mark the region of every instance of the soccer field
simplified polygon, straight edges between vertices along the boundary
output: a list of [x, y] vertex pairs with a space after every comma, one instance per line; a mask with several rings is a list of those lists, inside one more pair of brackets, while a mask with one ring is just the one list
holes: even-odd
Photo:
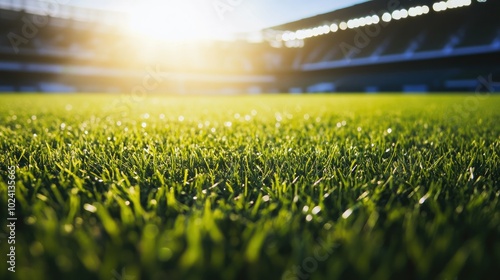
[[[291, 95], [206, 97], [91, 95], [0, 95], [0, 201], [2, 217], [0, 243], [2, 266], [0, 278], [33, 279], [262, 279], [407, 279], [473, 279], [488, 278], [498, 271], [500, 254], [500, 95]], [[15, 217], [15, 275], [8, 272], [12, 235], [9, 218]], [[8, 199], [15, 199], [14, 213], [8, 212]], [[15, 166], [14, 179], [9, 178], [10, 166]], [[15, 193], [7, 186], [15, 183]]]

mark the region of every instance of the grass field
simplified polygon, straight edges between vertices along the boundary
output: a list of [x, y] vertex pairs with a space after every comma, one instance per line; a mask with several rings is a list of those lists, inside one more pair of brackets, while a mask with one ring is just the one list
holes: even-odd
[[[500, 256], [500, 96], [464, 95], [441, 96], [349, 95], [222, 97], [152, 97], [145, 99], [127, 96], [81, 95], [0, 95], [0, 193], [2, 236], [0, 278], [31, 279], [287, 279], [492, 279], [498, 276]], [[5, 259], [8, 252], [7, 237], [8, 166], [16, 166], [16, 273], [9, 273]]]

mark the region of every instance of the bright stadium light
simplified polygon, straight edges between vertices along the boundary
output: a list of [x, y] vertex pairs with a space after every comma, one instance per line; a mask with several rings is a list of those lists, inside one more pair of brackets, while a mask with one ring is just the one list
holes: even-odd
[[347, 27], [347, 23], [343, 21], [344, 22], [341, 22], [339, 26], [341, 30], [346, 30], [348, 26]]
[[385, 22], [390, 22], [392, 19], [392, 17], [390, 13], [387, 12], [382, 15], [382, 20]]
[[402, 19], [401, 18], [401, 14], [399, 10], [396, 10], [392, 12], [392, 18], [396, 20]]
[[400, 12], [401, 19], [402, 17], [403, 19], [408, 17], [408, 11], [406, 9], [401, 9]]
[[335, 23], [334, 23], [330, 25], [330, 28], [331, 32], [337, 32], [339, 28], [337, 24]]

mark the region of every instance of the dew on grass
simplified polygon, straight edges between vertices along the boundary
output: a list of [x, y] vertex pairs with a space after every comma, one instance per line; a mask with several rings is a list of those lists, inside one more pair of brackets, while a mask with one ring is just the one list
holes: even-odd
[[310, 214], [308, 214], [305, 219], [306, 219], [307, 222], [310, 222], [313, 218], [314, 217]]
[[419, 204], [421, 204], [425, 203], [425, 202], [429, 197], [431, 195], [427, 194], [425, 195], [421, 198], [420, 197]]
[[66, 124], [65, 123], [61, 123], [60, 126], [60, 127], [63, 131], [66, 127]]
[[125, 201], [125, 205], [128, 206], [130, 205], [130, 201], [126, 200], [128, 201]]
[[393, 130], [391, 129], [393, 128], [388, 128], [387, 131], [388, 134], [391, 134]]
[[361, 126], [360, 128], [359, 126], [357, 129], [358, 132], [361, 132], [362, 130]]
[[94, 213], [97, 211], [97, 208], [94, 206], [90, 204], [84, 204], [84, 209], [89, 212]]
[[316, 206], [312, 209], [311, 213], [314, 215], [318, 214], [321, 210], [321, 207], [320, 206]]
[[73, 230], [73, 225], [71, 224], [65, 224], [63, 227], [64, 231], [67, 233], [71, 233]]
[[309, 210], [309, 206], [305, 205], [302, 210], [304, 213], [308, 212]]
[[283, 119], [280, 113], [275, 113], [275, 118], [277, 122], [281, 122]]
[[342, 126], [342, 125], [339, 121], [336, 125], [337, 128], [341, 128]]
[[269, 195], [266, 195], [262, 197], [262, 199], [264, 202], [268, 202], [270, 199]]
[[348, 209], [342, 214], [342, 218], [347, 219], [353, 212], [353, 210], [352, 209]]
[[147, 123], [146, 122], [142, 122], [141, 126], [142, 128], [146, 128], [147, 127]]

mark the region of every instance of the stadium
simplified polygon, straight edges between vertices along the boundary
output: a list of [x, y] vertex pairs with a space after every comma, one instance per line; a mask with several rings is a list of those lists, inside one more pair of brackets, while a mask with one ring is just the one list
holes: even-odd
[[499, 0], [434, 0], [308, 1], [219, 0], [159, 1], [0, 0], [0, 212], [1, 279], [394, 279], [496, 279], [500, 260], [500, 161], [500, 41]]

